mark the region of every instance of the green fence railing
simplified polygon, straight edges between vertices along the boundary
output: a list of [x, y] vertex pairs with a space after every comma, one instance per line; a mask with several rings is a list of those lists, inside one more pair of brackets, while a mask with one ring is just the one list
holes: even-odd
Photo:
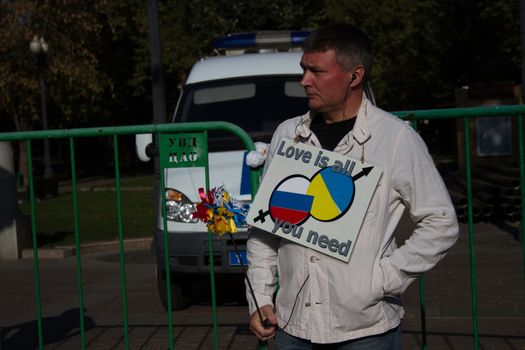
[[[469, 257], [471, 286], [472, 321], [473, 333], [473, 348], [477, 350], [479, 346], [478, 311], [477, 302], [476, 263], [474, 249], [474, 230], [473, 207], [472, 180], [470, 138], [469, 125], [468, 121], [472, 118], [485, 117], [491, 117], [512, 116], [517, 118], [518, 138], [517, 142], [519, 146], [518, 156], [520, 173], [520, 193], [521, 207], [520, 232], [523, 254], [523, 270], [525, 279], [525, 238], [524, 240], [525, 224], [523, 218], [525, 218], [525, 183], [524, 166], [523, 123], [522, 119], [525, 112], [525, 106], [521, 105], [514, 105], [510, 106], [477, 107], [467, 108], [443, 109], [426, 110], [406, 111], [394, 112], [394, 114], [404, 119], [412, 121], [413, 125], [417, 130], [417, 122], [424, 120], [463, 119], [465, 164], [466, 178], [466, 188], [468, 204]], [[422, 348], [427, 350], [426, 333], [426, 313], [424, 299], [424, 277], [420, 276], [420, 293], [422, 340]]]
[[[74, 224], [75, 228], [76, 264], [78, 299], [80, 314], [80, 326], [81, 348], [86, 349], [86, 340], [84, 322], [84, 305], [79, 230], [77, 186], [75, 147], [75, 139], [83, 137], [98, 137], [105, 136], [112, 137], [117, 199], [118, 235], [120, 259], [122, 299], [123, 307], [124, 343], [125, 349], [129, 348], [126, 284], [124, 257], [124, 247], [122, 223], [122, 212], [120, 190], [120, 173], [118, 141], [118, 135], [131, 135], [151, 133], [160, 137], [171, 134], [206, 133], [210, 131], [217, 131], [228, 132], [240, 139], [248, 151], [255, 150], [254, 145], [249, 135], [239, 127], [230, 123], [222, 122], [210, 122], [206, 123], [194, 123], [109, 127], [61, 130], [34, 131], [11, 133], [0, 133], [0, 141], [28, 141], [27, 152], [28, 152], [29, 194], [31, 213], [31, 233], [33, 245], [34, 269], [36, 292], [37, 331], [39, 349], [43, 349], [42, 310], [38, 258], [38, 249], [33, 168], [32, 141], [44, 139], [68, 139], [70, 148]], [[173, 331], [173, 322], [170, 302], [171, 298], [168, 255], [165, 204], [164, 209], [164, 247], [166, 267], [168, 300], [169, 348], [173, 349], [174, 344]], [[218, 328], [215, 291], [213, 259], [210, 259], [214, 348], [218, 349]], [[259, 171], [251, 169], [250, 174], [252, 196], [254, 196], [258, 188], [259, 178]], [[209, 187], [208, 166], [207, 162], [198, 165], [206, 167], [206, 187]], [[213, 256], [212, 237], [210, 233], [209, 238], [209, 256]], [[164, 186], [164, 171], [161, 171], [161, 181]]]
[[[70, 147], [72, 191], [75, 232], [77, 283], [80, 314], [80, 329], [82, 349], [86, 349], [83, 308], [83, 290], [78, 223], [78, 203], [76, 185], [75, 138], [111, 136], [113, 143], [117, 200], [118, 233], [120, 260], [124, 329], [124, 347], [129, 349], [128, 333], [127, 304], [121, 203], [120, 194], [120, 174], [118, 140], [119, 136], [151, 133], [157, 135], [179, 133], [205, 132], [214, 130], [232, 133], [240, 139], [248, 151], [254, 150], [254, 145], [249, 135], [237, 126], [226, 122], [212, 122], [210, 123], [189, 123], [75, 129], [4, 133], [0, 133], [0, 141], [28, 141], [28, 161], [31, 215], [35, 281], [36, 289], [37, 327], [39, 348], [43, 349], [42, 319], [40, 293], [40, 282], [38, 260], [38, 250], [33, 169], [32, 141], [46, 139], [67, 139]], [[462, 119], [463, 123], [465, 143], [466, 189], [468, 200], [468, 228], [469, 236], [473, 332], [473, 348], [478, 350], [479, 344], [475, 259], [474, 250], [474, 232], [472, 183], [469, 127], [468, 122], [470, 118], [487, 117], [510, 116], [517, 119], [518, 131], [520, 182], [521, 218], [525, 218], [525, 177], [522, 115], [525, 114], [525, 106], [498, 106], [496, 107], [483, 107], [395, 112], [394, 114], [404, 119], [412, 121], [414, 127], [423, 120]], [[424, 279], [420, 276], [420, 296], [422, 348], [427, 349], [426, 314], [424, 292]], [[214, 348], [218, 348], [218, 340], [216, 306], [213, 301]], [[258, 187], [259, 175], [257, 171], [251, 171], [252, 197]], [[525, 242], [523, 235], [525, 228], [524, 220], [520, 220], [520, 232], [524, 255], [523, 266], [525, 279]], [[168, 311], [168, 318], [170, 338], [170, 350], [174, 346], [172, 314]], [[214, 295], [213, 277], [211, 277], [212, 293]], [[165, 246], [165, 256], [168, 251]], [[213, 276], [213, 266], [210, 271]], [[265, 348], [264, 344], [259, 348]], [[169, 290], [169, 279], [167, 287]]]

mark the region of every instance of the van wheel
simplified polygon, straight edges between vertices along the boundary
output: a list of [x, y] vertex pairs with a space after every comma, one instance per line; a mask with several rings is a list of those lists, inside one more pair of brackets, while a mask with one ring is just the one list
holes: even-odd
[[[184, 277], [180, 275], [176, 275], [172, 274], [170, 279], [171, 289], [171, 306], [173, 311], [182, 310], [188, 308], [191, 304], [189, 296], [190, 292], [189, 291], [190, 287]], [[157, 266], [156, 272], [157, 286], [161, 303], [166, 310], [168, 310], [168, 296], [166, 282], [166, 276], [165, 272], [161, 270]]]

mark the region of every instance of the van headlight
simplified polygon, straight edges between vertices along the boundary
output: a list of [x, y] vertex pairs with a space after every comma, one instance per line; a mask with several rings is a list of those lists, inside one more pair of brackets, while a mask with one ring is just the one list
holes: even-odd
[[195, 205], [182, 193], [176, 190], [168, 188], [165, 192], [166, 206], [166, 219], [172, 221], [188, 223], [195, 223], [199, 221], [197, 218], [193, 218], [192, 214], [197, 211]]

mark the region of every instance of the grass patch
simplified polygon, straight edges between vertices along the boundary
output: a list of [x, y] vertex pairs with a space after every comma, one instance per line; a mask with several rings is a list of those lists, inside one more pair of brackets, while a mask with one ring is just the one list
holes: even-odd
[[147, 175], [149, 176], [130, 177], [126, 178], [121, 178], [121, 179], [120, 183], [121, 187], [154, 187], [156, 181], [156, 177], [152, 175]]
[[[121, 188], [124, 187], [138, 187], [142, 188], [149, 187], [153, 188], [155, 186], [156, 178], [152, 174], [147, 176], [126, 177], [120, 179], [120, 184]], [[98, 180], [92, 181], [88, 181], [88, 185], [95, 187], [111, 187], [115, 188], [116, 184], [114, 177], [109, 179], [107, 179], [96, 181]], [[78, 184], [79, 188], [85, 187], [85, 183], [79, 180]]]
[[[118, 238], [117, 200], [115, 191], [91, 191], [85, 192], [79, 191], [78, 196], [78, 225], [80, 244], [113, 240]], [[75, 243], [75, 232], [73, 206], [73, 195], [70, 193], [35, 203], [38, 247], [49, 246], [70, 245]], [[123, 234], [124, 239], [134, 238], [151, 237], [153, 233], [155, 222], [155, 207], [153, 191], [121, 191], [121, 199]], [[30, 203], [24, 203], [19, 207], [23, 213], [30, 215]]]

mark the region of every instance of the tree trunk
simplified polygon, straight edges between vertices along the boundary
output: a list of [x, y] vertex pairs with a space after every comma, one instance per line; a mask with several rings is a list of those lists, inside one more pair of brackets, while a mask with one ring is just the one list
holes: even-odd
[[24, 193], [28, 193], [29, 183], [28, 159], [27, 149], [28, 141], [19, 141], [18, 145], [19, 149], [18, 170], [21, 176], [22, 181], [21, 182], [21, 189]]

